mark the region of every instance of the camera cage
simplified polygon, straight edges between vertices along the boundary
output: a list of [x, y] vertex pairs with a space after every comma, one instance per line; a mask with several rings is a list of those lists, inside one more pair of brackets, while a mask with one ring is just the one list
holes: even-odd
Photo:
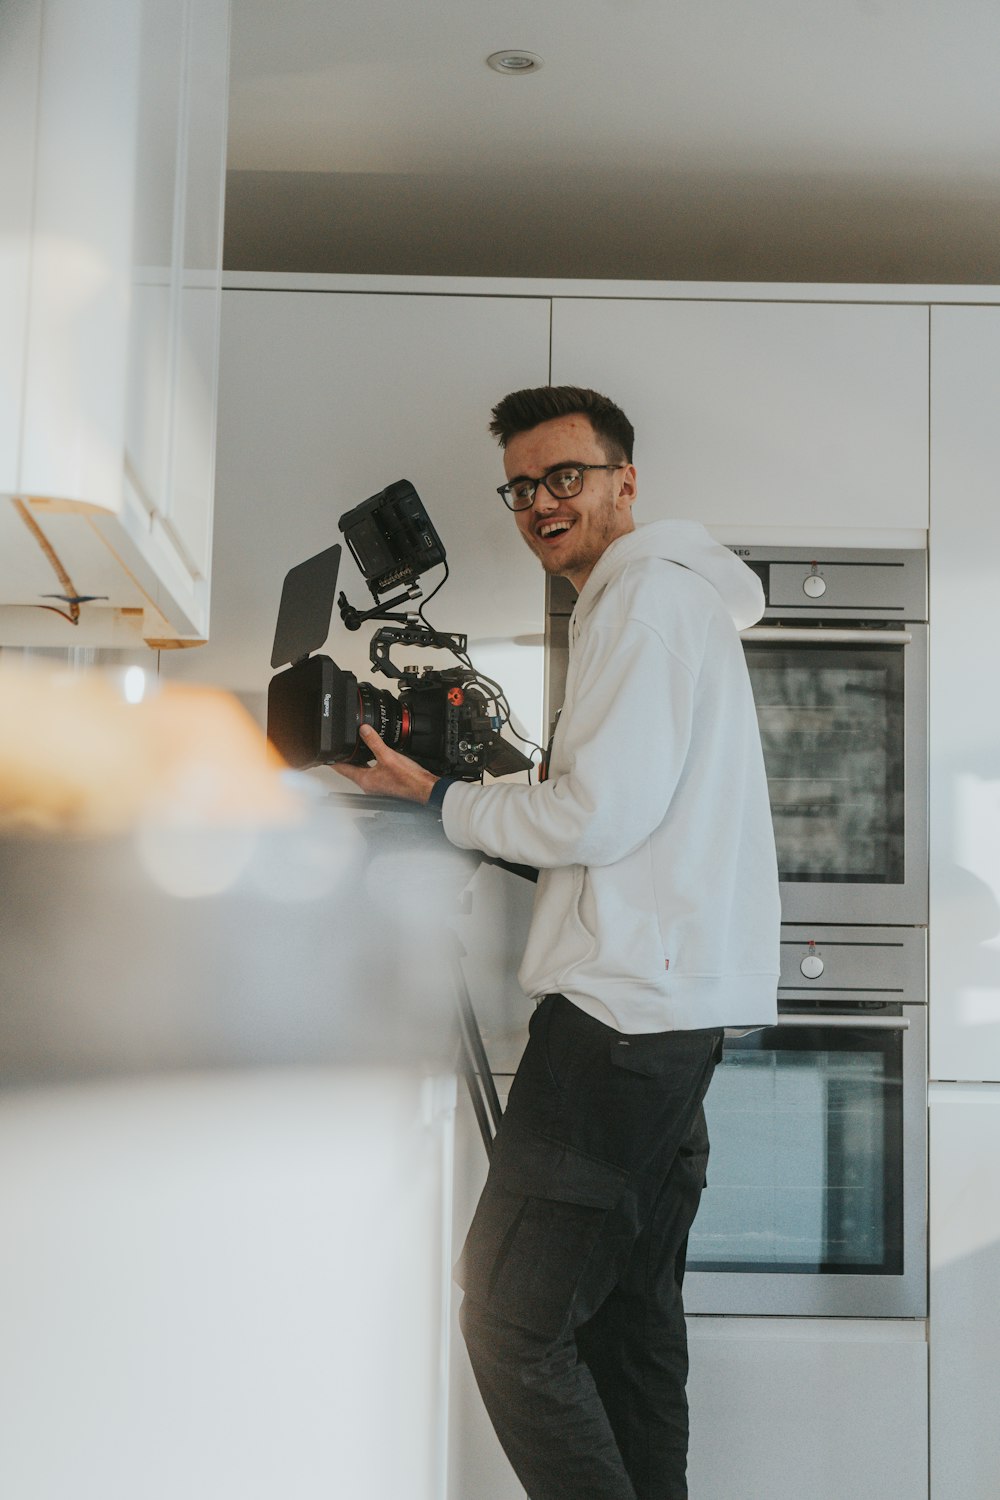
[[[341, 591], [337, 601], [344, 625], [354, 632], [371, 619], [389, 621], [373, 633], [369, 652], [372, 670], [402, 682], [401, 693], [438, 686], [457, 709], [465, 702], [465, 687], [484, 705], [492, 699], [498, 714], [467, 720], [475, 723], [481, 766], [498, 774], [529, 768], [532, 762], [499, 734], [499, 727], [510, 717], [501, 687], [476, 671], [467, 655], [467, 634], [435, 631], [420, 614], [398, 608], [423, 598], [417, 579], [430, 568], [447, 563], [445, 550], [411, 482], [401, 479], [340, 517], [338, 525], [376, 602], [370, 610], [357, 610]], [[343, 675], [328, 656], [311, 654], [323, 646], [330, 629], [342, 548], [338, 543], [291, 569], [284, 579], [270, 664], [279, 674], [272, 679], [268, 695], [268, 735], [287, 756], [282, 740], [308, 745], [307, 759], [289, 760], [293, 764], [329, 763], [330, 739], [350, 734], [343, 708], [329, 722], [337, 682]], [[460, 666], [448, 668], [400, 668], [390, 656], [398, 645], [443, 649], [454, 655]], [[380, 596], [401, 585], [404, 590], [386, 601]]]

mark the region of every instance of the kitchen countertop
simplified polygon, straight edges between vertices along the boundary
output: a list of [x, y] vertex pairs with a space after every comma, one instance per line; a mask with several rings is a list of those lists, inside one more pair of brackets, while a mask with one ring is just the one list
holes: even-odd
[[280, 1066], [381, 1065], [452, 1069], [455, 1057], [453, 967], [458, 949], [448, 921], [478, 861], [447, 844], [437, 815], [421, 807], [347, 795], [330, 795], [307, 808], [300, 824], [284, 827], [149, 827], [111, 838], [8, 837], [0, 839], [0, 953], [0, 1084], [14, 1085], [186, 1070]]

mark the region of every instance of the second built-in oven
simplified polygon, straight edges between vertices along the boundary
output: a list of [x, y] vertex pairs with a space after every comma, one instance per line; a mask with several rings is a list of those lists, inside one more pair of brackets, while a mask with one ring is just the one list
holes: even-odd
[[926, 1315], [926, 1024], [925, 931], [919, 928], [783, 927], [777, 1025], [729, 1034], [704, 1105], [711, 1142], [707, 1186], [688, 1243], [685, 1304], [689, 1313], [920, 1318]]

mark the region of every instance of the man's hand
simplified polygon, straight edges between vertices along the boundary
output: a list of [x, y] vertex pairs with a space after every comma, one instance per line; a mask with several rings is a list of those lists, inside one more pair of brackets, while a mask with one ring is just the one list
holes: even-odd
[[366, 794], [388, 796], [424, 804], [428, 802], [431, 790], [438, 778], [407, 757], [389, 748], [371, 726], [365, 725], [359, 729], [360, 738], [375, 757], [375, 766], [362, 767], [336, 763], [332, 768], [350, 780]]

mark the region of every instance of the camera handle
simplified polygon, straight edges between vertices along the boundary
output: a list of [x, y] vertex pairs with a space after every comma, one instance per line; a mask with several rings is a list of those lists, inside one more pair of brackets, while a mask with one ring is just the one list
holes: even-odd
[[390, 653], [393, 646], [398, 644], [430, 648], [435, 647], [463, 655], [467, 648], [467, 634], [438, 632], [425, 625], [411, 621], [403, 626], [384, 626], [375, 632], [370, 643], [370, 658], [373, 670], [398, 679], [411, 675], [391, 661]]

